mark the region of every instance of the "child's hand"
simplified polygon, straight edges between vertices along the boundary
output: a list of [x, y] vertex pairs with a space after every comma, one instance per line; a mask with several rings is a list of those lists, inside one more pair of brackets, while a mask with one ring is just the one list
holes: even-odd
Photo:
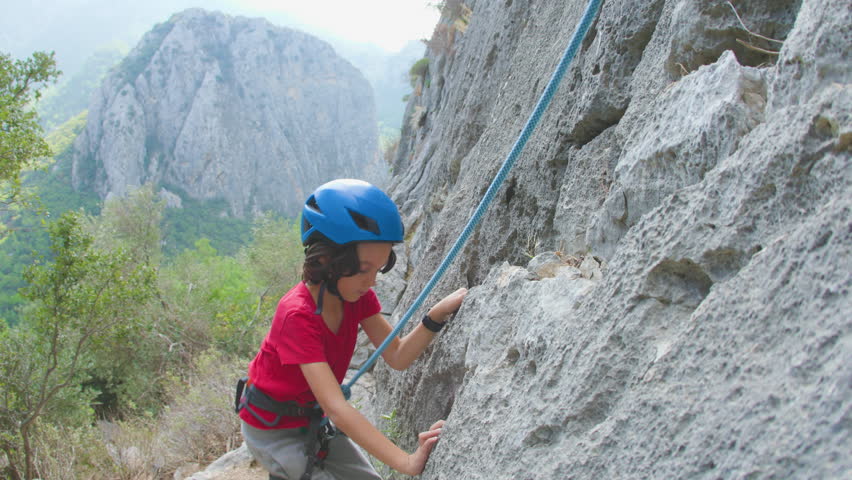
[[425, 465], [434, 446], [437, 442], [443, 426], [445, 422], [444, 420], [439, 420], [432, 425], [428, 431], [420, 433], [418, 437], [419, 446], [415, 452], [409, 456], [407, 471], [400, 471], [407, 475], [419, 475], [425, 469]]
[[440, 301], [434, 306], [430, 310], [428, 314], [433, 321], [440, 323], [444, 323], [449, 315], [456, 312], [459, 308], [468, 291], [466, 288], [460, 288]]

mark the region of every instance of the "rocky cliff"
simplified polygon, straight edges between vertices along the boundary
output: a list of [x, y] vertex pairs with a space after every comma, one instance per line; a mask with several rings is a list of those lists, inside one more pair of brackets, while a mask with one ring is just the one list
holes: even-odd
[[[448, 424], [422, 478], [429, 479], [696, 478], [847, 478], [852, 471], [850, 407], [852, 403], [852, 261], [852, 170], [849, 153], [852, 146], [852, 12], [843, 0], [759, 0], [744, 2], [669, 0], [607, 0], [550, 107], [478, 230], [435, 292], [434, 298], [463, 285], [472, 289], [462, 309], [420, 362], [403, 374], [377, 365], [375, 412], [396, 413], [405, 446], [412, 448], [415, 434], [440, 417]], [[409, 107], [390, 191], [403, 210], [409, 239], [392, 278], [383, 285], [396, 320], [416, 297], [462, 229], [515, 140], [556, 65], [585, 7], [586, 1], [449, 1], [428, 51], [430, 64]]]
[[174, 193], [197, 199], [224, 198], [236, 217], [268, 209], [296, 215], [308, 192], [328, 179], [342, 176], [363, 178], [382, 185], [388, 174], [378, 152], [376, 114], [371, 88], [359, 71], [336, 55], [328, 44], [303, 33], [274, 26], [264, 20], [230, 16], [193, 9], [177, 14], [145, 35], [128, 57], [106, 78], [90, 103], [87, 127], [74, 144], [73, 177], [75, 188], [93, 189], [103, 197], [123, 194], [133, 187], [150, 181]]

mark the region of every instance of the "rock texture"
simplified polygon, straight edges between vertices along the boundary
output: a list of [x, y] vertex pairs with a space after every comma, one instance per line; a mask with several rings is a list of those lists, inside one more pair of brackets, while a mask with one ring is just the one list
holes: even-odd
[[[180, 480], [206, 480], [229, 479], [237, 480], [237, 476], [235, 472], [239, 471], [244, 472], [249, 471], [254, 463], [252, 455], [244, 442], [238, 449], [232, 451], [221, 457], [202, 471], [193, 474], [187, 477], [182, 476], [178, 473], [173, 476], [177, 479], [180, 475]], [[259, 478], [252, 475], [250, 478]], [[268, 477], [268, 475], [263, 476]]]
[[[448, 424], [422, 479], [691, 478], [847, 478], [852, 472], [852, 419], [852, 260], [852, 94], [852, 9], [842, 0], [722, 2], [607, 0], [544, 118], [481, 225], [433, 295], [433, 300], [461, 285], [472, 287], [468, 300], [425, 358], [403, 374], [377, 365], [374, 412], [396, 411], [408, 449], [415, 445], [415, 433], [442, 417]], [[410, 102], [390, 191], [402, 208], [410, 238], [393, 287], [399, 290], [395, 320], [416, 297], [460, 232], [514, 142], [564, 49], [587, 2], [491, 1], [466, 0], [472, 12], [466, 31], [452, 25], [466, 14], [459, 2], [449, 2], [429, 50], [430, 63], [420, 94]]]
[[151, 30], [115, 71], [109, 75], [91, 101], [87, 126], [76, 142], [72, 178], [76, 189], [93, 189], [103, 197], [125, 194], [129, 188], [150, 182], [165, 188], [168, 192], [197, 199], [225, 198], [233, 215], [242, 216], [267, 209], [295, 215], [310, 190], [335, 177], [358, 177], [382, 185], [388, 174], [378, 152], [376, 114], [371, 88], [360, 72], [336, 55], [328, 44], [303, 33], [273, 26], [265, 20], [236, 17], [194, 9], [180, 13]]

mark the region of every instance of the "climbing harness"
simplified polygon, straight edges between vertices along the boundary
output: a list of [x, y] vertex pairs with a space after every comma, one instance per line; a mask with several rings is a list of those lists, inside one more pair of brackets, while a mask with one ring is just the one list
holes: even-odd
[[[307, 417], [308, 425], [305, 452], [307, 459], [305, 471], [300, 480], [310, 480], [314, 468], [322, 468], [330, 450], [330, 443], [337, 433], [335, 428], [328, 420], [318, 403], [314, 402], [305, 405], [301, 405], [294, 401], [276, 401], [251, 383], [248, 377], [243, 377], [237, 383], [235, 399], [235, 412], [239, 413], [242, 409], [246, 410], [266, 427], [275, 427], [284, 416], [291, 417]], [[268, 421], [258, 414], [253, 406], [277, 415], [273, 421]]]
[[573, 59], [598, 11], [602, 0], [589, 0], [585, 11], [557, 67], [520, 135], [466, 226], [434, 274], [395, 327], [383, 342], [348, 382], [340, 386], [345, 398], [350, 399], [352, 385], [370, 368], [419, 308], [455, 258], [481, 219], [524, 147], [550, 102], [568, 66]]

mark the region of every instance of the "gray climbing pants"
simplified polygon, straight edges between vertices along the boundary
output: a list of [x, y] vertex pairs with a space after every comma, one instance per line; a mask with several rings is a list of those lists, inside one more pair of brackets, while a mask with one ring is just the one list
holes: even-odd
[[[304, 472], [308, 460], [305, 453], [307, 433], [300, 429], [278, 429], [262, 430], [241, 422], [243, 436], [249, 450], [257, 461], [273, 476], [288, 480], [299, 480]], [[346, 436], [341, 431], [330, 442], [329, 453], [321, 468], [314, 468], [311, 480], [382, 480], [362, 451]]]

